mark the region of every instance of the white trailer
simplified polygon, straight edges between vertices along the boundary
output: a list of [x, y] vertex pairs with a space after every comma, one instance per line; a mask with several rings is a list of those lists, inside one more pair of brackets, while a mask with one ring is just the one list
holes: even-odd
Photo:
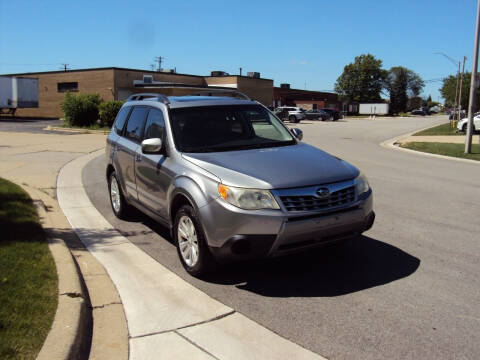
[[362, 104], [363, 103], [359, 104], [359, 114], [362, 115], [385, 115], [389, 113], [389, 104], [385, 103], [376, 103]]
[[0, 113], [4, 113], [15, 114], [16, 108], [34, 108], [38, 107], [38, 79], [33, 78], [15, 77], [0, 76]]

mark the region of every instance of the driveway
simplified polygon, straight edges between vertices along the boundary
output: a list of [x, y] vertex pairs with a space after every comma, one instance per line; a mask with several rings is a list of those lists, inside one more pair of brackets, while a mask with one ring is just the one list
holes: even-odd
[[52, 131], [44, 130], [47, 126], [61, 126], [64, 122], [58, 119], [44, 119], [22, 118], [15, 118], [8, 116], [2, 115], [4, 116], [0, 116], [0, 132], [20, 132], [35, 133], [58, 134], [64, 134], [69, 135], [69, 133]]
[[397, 119], [349, 119], [336, 122], [306, 121], [298, 125], [304, 132], [304, 141], [314, 145], [355, 164], [368, 175], [374, 191], [377, 220], [373, 228], [358, 239], [342, 248], [325, 249], [298, 256], [225, 267], [204, 281], [187, 276], [181, 266], [167, 230], [141, 214], [136, 214], [129, 222], [116, 219], [110, 208], [104, 172], [104, 157], [95, 158], [83, 170], [83, 181], [91, 201], [110, 223], [153, 258], [204, 292], [286, 338], [330, 359], [443, 358], [476, 358], [480, 352], [480, 318], [478, 314], [480, 299], [480, 280], [477, 267], [480, 260], [479, 224], [480, 165], [409, 154], [380, 147], [379, 143], [391, 137], [446, 121], [446, 117]]

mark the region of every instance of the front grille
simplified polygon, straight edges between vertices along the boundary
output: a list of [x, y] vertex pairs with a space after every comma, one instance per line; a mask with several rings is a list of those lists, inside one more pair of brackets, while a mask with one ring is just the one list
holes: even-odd
[[351, 186], [331, 193], [328, 197], [322, 198], [310, 195], [306, 196], [279, 196], [282, 202], [287, 211], [306, 211], [327, 210], [329, 209], [347, 205], [353, 202], [355, 197], [355, 187]]

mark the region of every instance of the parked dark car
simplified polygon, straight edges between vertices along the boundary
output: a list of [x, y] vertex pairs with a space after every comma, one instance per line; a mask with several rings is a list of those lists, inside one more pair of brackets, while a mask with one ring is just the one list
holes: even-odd
[[306, 119], [313, 120], [319, 120], [323, 121], [327, 120], [332, 116], [325, 112], [325, 111], [317, 109], [312, 109], [305, 112], [306, 118]]
[[419, 115], [424, 116], [428, 114], [423, 110], [419, 109], [416, 109], [411, 111], [411, 115]]
[[324, 108], [323, 109], [319, 109], [329, 114], [333, 121], [335, 121], [342, 118], [342, 114], [338, 111], [334, 109]]

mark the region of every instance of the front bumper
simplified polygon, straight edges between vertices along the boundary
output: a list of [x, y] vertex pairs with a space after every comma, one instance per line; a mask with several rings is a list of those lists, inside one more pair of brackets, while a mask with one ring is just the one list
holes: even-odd
[[375, 217], [373, 210], [373, 197], [370, 190], [363, 199], [359, 199], [348, 207], [329, 212], [311, 212], [295, 213], [278, 210], [262, 210], [250, 211], [242, 210], [230, 205], [220, 199], [212, 202], [199, 210], [207, 241], [214, 256], [219, 260], [228, 259], [244, 259], [268, 256], [272, 257], [299, 251], [354, 237], [358, 235], [372, 227]]

